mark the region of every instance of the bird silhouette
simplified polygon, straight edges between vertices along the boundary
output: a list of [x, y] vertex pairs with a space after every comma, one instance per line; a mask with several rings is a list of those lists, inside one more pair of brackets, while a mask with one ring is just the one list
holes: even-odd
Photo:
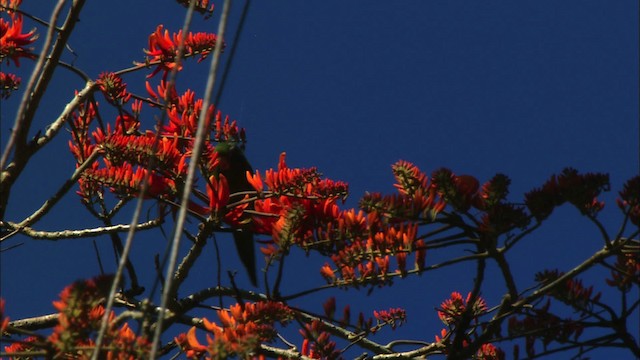
[[[223, 174], [227, 180], [229, 187], [230, 194], [253, 190], [246, 177], [246, 171], [252, 172], [251, 166], [246, 158], [242, 149], [234, 142], [220, 142], [215, 149], [221, 162], [218, 167], [218, 174]], [[233, 230], [233, 236], [235, 244], [239, 257], [247, 271], [252, 284], [257, 287], [256, 260], [254, 241], [254, 236], [251, 230], [251, 223], [248, 214], [244, 214], [240, 220], [240, 226]], [[252, 209], [254, 204], [248, 203], [248, 209]]]

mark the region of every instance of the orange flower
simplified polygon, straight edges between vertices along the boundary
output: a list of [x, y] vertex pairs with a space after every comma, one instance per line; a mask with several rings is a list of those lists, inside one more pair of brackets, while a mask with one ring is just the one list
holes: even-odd
[[322, 276], [330, 282], [330, 283], [334, 281], [336, 277], [332, 269], [327, 262], [325, 265], [321, 267], [320, 272]]
[[236, 355], [242, 358], [247, 354], [252, 353], [261, 343], [271, 341], [277, 334], [273, 326], [277, 322], [283, 324], [288, 322], [294, 317], [292, 312], [285, 304], [278, 302], [267, 301], [255, 303], [236, 304], [231, 306], [228, 311], [222, 310], [217, 312], [220, 325], [203, 318], [203, 324], [205, 328], [213, 337], [207, 335], [207, 346], [201, 344], [196, 337], [196, 327], [191, 328], [186, 334], [181, 334], [176, 338], [176, 342], [190, 358], [200, 358], [206, 352], [213, 358], [227, 357]]

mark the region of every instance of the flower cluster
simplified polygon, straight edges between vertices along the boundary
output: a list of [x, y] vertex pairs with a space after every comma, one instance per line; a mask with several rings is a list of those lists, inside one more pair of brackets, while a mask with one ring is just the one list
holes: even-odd
[[217, 359], [235, 356], [242, 358], [256, 351], [260, 344], [271, 341], [276, 337], [275, 323], [286, 324], [293, 318], [293, 311], [281, 302], [266, 301], [254, 303], [235, 304], [227, 310], [219, 310], [217, 313], [220, 325], [203, 318], [203, 326], [208, 331], [207, 345], [200, 344], [196, 336], [196, 327], [192, 327], [188, 332], [178, 335], [175, 339], [176, 344], [183, 350], [188, 358], [199, 359], [206, 355], [205, 359]]
[[13, 91], [18, 89], [22, 79], [13, 74], [3, 73], [5, 72], [0, 72], [0, 99], [8, 99]]
[[377, 327], [388, 325], [393, 329], [400, 326], [406, 322], [406, 310], [399, 308], [391, 308], [393, 309], [386, 310], [374, 311], [374, 316], [378, 322]]
[[[453, 336], [457, 335], [455, 329], [462, 319], [465, 313], [476, 323], [472, 327], [477, 327], [479, 317], [486, 313], [488, 308], [484, 299], [480, 296], [476, 297], [472, 303], [472, 294], [468, 293], [465, 299], [459, 292], [452, 292], [449, 299], [442, 302], [438, 311], [439, 319], [448, 327], [441, 330], [440, 335], [435, 336], [435, 342], [445, 345], [445, 353], [449, 353], [453, 350], [460, 351], [459, 345], [455, 348]], [[475, 354], [474, 359], [493, 360], [501, 360], [505, 359], [505, 353], [499, 348], [490, 343], [483, 343], [479, 347]], [[462, 333], [463, 337], [460, 342], [462, 349], [468, 348], [473, 340], [472, 334], [476, 332], [472, 329]]]
[[[214, 6], [213, 2], [209, 7], [210, 0], [198, 0], [200, 1], [196, 1], [194, 9], [195, 11], [200, 13], [208, 17], [212, 15], [214, 10]], [[191, 0], [176, 0], [177, 3], [184, 6], [188, 8], [190, 5]]]
[[480, 360], [504, 360], [506, 357], [504, 351], [490, 343], [486, 343], [488, 344], [483, 344], [477, 352], [475, 359]]
[[286, 165], [284, 152], [282, 152], [277, 170], [270, 169], [265, 172], [264, 177], [258, 170], [253, 174], [247, 174], [247, 180], [260, 197], [254, 204], [255, 210], [259, 215], [254, 217], [254, 232], [271, 235], [273, 239], [273, 246], [262, 251], [274, 257], [279, 251], [287, 251], [290, 246], [296, 245], [308, 250], [313, 249], [325, 252], [333, 250], [343, 239], [345, 232], [353, 229], [347, 217], [339, 209], [337, 201], [345, 197], [348, 188], [345, 183], [324, 178], [315, 168], [308, 169], [290, 168]]
[[218, 39], [215, 34], [201, 32], [195, 33], [190, 32], [183, 36], [182, 30], [169, 36], [169, 31], [164, 29], [163, 25], [159, 25], [153, 33], [149, 37], [149, 49], [145, 50], [147, 57], [144, 64], [157, 64], [157, 66], [148, 77], [152, 77], [159, 72], [163, 72], [163, 79], [165, 79], [168, 73], [174, 69], [180, 71], [183, 67], [177, 64], [176, 61], [180, 44], [184, 44], [184, 57], [200, 55], [198, 62], [204, 60], [215, 47]]
[[[600, 291], [593, 296], [593, 286], [586, 288], [580, 279], [570, 278], [554, 288], [548, 295], [559, 300], [568, 305], [572, 306], [577, 310], [583, 312], [592, 304], [598, 301], [601, 295]], [[564, 273], [557, 270], [546, 270], [535, 274], [535, 280], [542, 286], [546, 285], [560, 278]]]
[[523, 317], [519, 318], [515, 316], [509, 318], [508, 329], [509, 336], [524, 336], [526, 345], [525, 349], [528, 357], [535, 357], [535, 341], [540, 339], [545, 347], [554, 341], [562, 343], [577, 341], [585, 328], [579, 323], [571, 319], [562, 319], [555, 315], [549, 312], [550, 304], [549, 300], [543, 307], [534, 309], [527, 310]]
[[[168, 100], [165, 110], [169, 116], [169, 124], [162, 127], [159, 135], [150, 131], [142, 132], [139, 117], [143, 103], [137, 100], [132, 103], [130, 112], [120, 107], [132, 97], [121, 78], [113, 73], [103, 73], [97, 82], [108, 102], [119, 107], [120, 114], [115, 118], [115, 125], [101, 123], [95, 130], [90, 129], [98, 117], [99, 105], [94, 100], [80, 105], [73, 114], [70, 124], [73, 137], [69, 144], [71, 151], [76, 158], [79, 167], [92, 153], [98, 151], [101, 161], [95, 161], [82, 174], [79, 193], [87, 205], [103, 201], [106, 188], [121, 199], [127, 199], [138, 195], [146, 178], [149, 186], [144, 196], [173, 204], [181, 192], [191, 156], [191, 150], [203, 99], [197, 99], [194, 92], [189, 90], [180, 95], [170, 89], [163, 80], [154, 92], [147, 81], [147, 89], [154, 100], [148, 100], [154, 107], [166, 96]], [[200, 168], [206, 184], [206, 191], [194, 191], [195, 198], [189, 203], [189, 209], [197, 215], [207, 216], [213, 212], [217, 220], [224, 220], [230, 223], [239, 218], [247, 204], [228, 209], [229, 187], [223, 175], [219, 175], [220, 159], [211, 140], [245, 142], [244, 130], [239, 128], [235, 121], [231, 122], [228, 116], [223, 118], [219, 110], [215, 115], [211, 106], [208, 115], [208, 130], [212, 133], [207, 138]]]
[[640, 261], [637, 253], [623, 253], [618, 255], [614, 267], [611, 271], [611, 279], [606, 279], [607, 284], [610, 286], [614, 286], [622, 291], [626, 292], [630, 291], [633, 285], [640, 286]]
[[317, 359], [336, 359], [340, 358], [340, 351], [336, 347], [336, 343], [330, 339], [330, 334], [325, 329], [325, 325], [319, 320], [314, 320], [310, 323], [306, 324], [304, 328], [300, 330], [300, 334], [304, 337], [301, 354], [310, 358]]
[[480, 220], [477, 231], [485, 237], [494, 238], [499, 235], [510, 231], [516, 228], [525, 228], [529, 223], [529, 217], [521, 206], [516, 206], [505, 201], [509, 191], [510, 180], [506, 175], [498, 174], [480, 187], [478, 180], [468, 175], [455, 175], [448, 169], [443, 168], [432, 173], [433, 185], [449, 204], [457, 211], [466, 212], [472, 207], [481, 211]]
[[570, 168], [565, 168], [560, 175], [555, 175], [545, 182], [541, 188], [535, 189], [529, 192], [525, 196], [525, 202], [532, 215], [539, 221], [546, 219], [552, 212], [554, 208], [568, 202], [575, 206], [582, 214], [594, 216], [604, 207], [604, 203], [596, 198], [603, 191], [609, 191], [609, 174], [593, 173], [579, 174], [577, 170]]
[[8, 61], [12, 61], [16, 66], [20, 66], [19, 59], [22, 58], [27, 58], [32, 59], [37, 56], [32, 52], [33, 48], [27, 47], [35, 41], [38, 37], [34, 29], [26, 33], [23, 33], [23, 16], [15, 12], [10, 12], [10, 20], [5, 20], [4, 18], [0, 18], [0, 62]]
[[[322, 276], [330, 283], [337, 285], [385, 284], [391, 281], [391, 275], [405, 276], [410, 270], [421, 271], [425, 268], [426, 248], [423, 239], [419, 239], [417, 235], [418, 225], [425, 223], [431, 223], [446, 204], [429, 183], [428, 177], [414, 165], [405, 161], [399, 161], [391, 167], [397, 180], [395, 186], [398, 190], [398, 194], [391, 196], [383, 196], [377, 193], [367, 193], [360, 202], [361, 211], [352, 210], [337, 212], [335, 224], [331, 229], [334, 235], [333, 241], [334, 247], [330, 255], [335, 267], [334, 269], [327, 263], [321, 269]], [[413, 255], [413, 268], [407, 267], [410, 255]]]
[[[7, 14], [7, 17], [0, 17], [0, 64], [6, 61], [8, 65], [12, 61], [18, 68], [20, 65], [20, 58], [34, 59], [36, 55], [30, 46], [38, 37], [35, 28], [23, 34], [23, 16], [15, 11], [21, 3], [21, 0], [13, 0], [7, 1], [5, 0], [0, 3], [1, 9], [1, 14]], [[10, 96], [11, 92], [17, 89], [20, 85], [21, 79], [13, 74], [7, 73], [0, 71], [0, 98], [6, 99]]]
[[[83, 281], [79, 281], [65, 288], [60, 295], [60, 300], [54, 302], [54, 306], [59, 312], [59, 323], [54, 329], [53, 333], [48, 340], [52, 343], [58, 357], [71, 355], [88, 358], [90, 354], [78, 353], [77, 347], [93, 346], [93, 337], [97, 332], [105, 312], [101, 303], [106, 295], [112, 281], [112, 277], [106, 276]], [[143, 337], [138, 337], [126, 323], [118, 328], [115, 322], [115, 314], [111, 313], [108, 318], [110, 323], [104, 341], [105, 356], [117, 359], [141, 358], [149, 352], [149, 342]]]
[[636, 226], [640, 226], [640, 176], [635, 176], [627, 181], [623, 186], [623, 190], [619, 192], [619, 198], [616, 200], [618, 205], [629, 217], [630, 222]]
[[365, 211], [369, 213], [375, 212], [392, 222], [411, 220], [427, 223], [433, 221], [438, 213], [443, 210], [446, 205], [444, 198], [438, 194], [437, 189], [429, 183], [429, 179], [427, 175], [420, 171], [418, 167], [406, 161], [401, 160], [392, 165], [392, 170], [396, 179], [394, 186], [398, 189], [399, 194], [384, 197], [378, 193], [367, 193], [360, 202], [360, 207]]
[[[22, 340], [12, 342], [10, 345], [4, 347], [5, 352], [10, 355], [18, 353], [22, 354], [27, 353], [36, 353], [41, 352], [41, 348], [46, 345], [36, 336], [30, 336]], [[20, 356], [10, 357], [10, 360], [17, 359], [25, 359], [28, 357], [24, 357]]]
[[[481, 360], [505, 360], [506, 356], [503, 350], [490, 343], [485, 343], [480, 346], [475, 355], [472, 359]], [[435, 342], [448, 346], [444, 351], [445, 354], [448, 354], [450, 349], [451, 343], [451, 337], [452, 333], [446, 329], [442, 329], [440, 335], [435, 335]], [[468, 340], [462, 340], [462, 345], [463, 349], [468, 347], [470, 345]]]
[[466, 298], [463, 298], [459, 292], [453, 292], [450, 297], [450, 298], [441, 303], [440, 308], [438, 311], [438, 316], [443, 323], [449, 326], [453, 326], [458, 322], [470, 306], [471, 308], [469, 315], [475, 318], [479, 317], [487, 310], [487, 306], [483, 298], [478, 296], [472, 304], [470, 304], [472, 294], [468, 293]]
[[5, 308], [5, 303], [4, 299], [0, 298], [0, 334], [4, 333], [5, 329], [8, 327], [9, 321], [9, 316], [8, 318], [5, 314], [4, 306]]
[[[111, 276], [103, 276], [83, 281], [78, 281], [67, 287], [61, 292], [59, 300], [52, 303], [58, 312], [58, 323], [54, 328], [52, 334], [46, 338], [33, 337], [18, 341], [4, 349], [8, 354], [42, 349], [52, 358], [62, 358], [89, 359], [93, 350], [94, 339], [100, 327], [102, 319], [105, 313], [102, 303], [108, 291], [112, 280]], [[110, 313], [109, 318], [109, 324], [104, 340], [100, 358], [119, 359], [127, 359], [142, 358], [149, 355], [150, 343], [143, 337], [137, 336], [126, 322], [119, 328], [115, 321], [115, 313]]]
[[108, 102], [112, 104], [119, 104], [127, 103], [132, 95], [126, 90], [126, 85], [120, 76], [112, 72], [102, 72], [96, 82], [96, 83], [101, 91], [104, 95]]

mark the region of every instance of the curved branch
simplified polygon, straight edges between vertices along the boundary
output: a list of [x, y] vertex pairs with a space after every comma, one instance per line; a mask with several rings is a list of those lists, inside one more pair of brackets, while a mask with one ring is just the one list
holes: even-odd
[[[0, 225], [8, 227], [11, 230], [15, 230], [19, 233], [36, 240], [45, 240], [56, 241], [61, 240], [85, 238], [101, 236], [102, 235], [129, 231], [131, 226], [123, 224], [101, 227], [76, 230], [50, 231], [39, 231], [29, 227], [21, 227], [17, 224], [12, 222], [0, 222]], [[145, 230], [155, 228], [163, 223], [163, 219], [159, 218], [136, 225], [136, 230]], [[0, 238], [0, 242], [4, 240]]]

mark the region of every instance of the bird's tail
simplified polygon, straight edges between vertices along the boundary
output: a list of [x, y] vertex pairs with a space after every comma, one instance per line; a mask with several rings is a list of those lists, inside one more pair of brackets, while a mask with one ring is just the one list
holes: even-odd
[[253, 233], [246, 230], [238, 229], [233, 232], [234, 240], [240, 259], [247, 271], [251, 281], [254, 286], [257, 286], [257, 281], [256, 258], [253, 237]]

